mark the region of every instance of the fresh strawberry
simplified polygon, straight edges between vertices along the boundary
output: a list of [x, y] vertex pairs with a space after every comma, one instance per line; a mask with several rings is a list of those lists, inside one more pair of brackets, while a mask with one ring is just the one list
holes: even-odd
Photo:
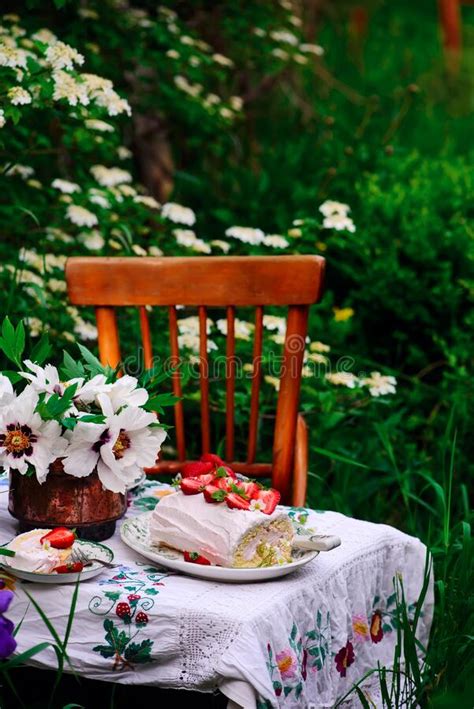
[[216, 485], [210, 484], [204, 488], [203, 492], [206, 502], [210, 503], [214, 503], [221, 502], [225, 499], [227, 492]]
[[225, 465], [225, 463], [218, 455], [210, 453], [206, 453], [202, 455], [201, 454], [200, 460], [201, 462], [212, 463], [214, 467], [217, 466]]
[[76, 538], [74, 531], [64, 527], [57, 527], [49, 532], [40, 539], [41, 544], [48, 541], [53, 548], [61, 549], [65, 549], [72, 546]]
[[280, 492], [272, 488], [267, 490], [260, 489], [256, 499], [262, 501], [265, 505], [263, 512], [268, 515], [272, 514], [280, 500]]
[[195, 552], [190, 552], [184, 551], [184, 560], [188, 562], [203, 565], [211, 565], [211, 562], [204, 557], [200, 555]]
[[242, 496], [235, 492], [231, 492], [226, 496], [225, 501], [229, 508], [233, 509], [248, 510], [250, 506], [249, 500], [243, 498]]
[[235, 482], [233, 478], [229, 477], [216, 477], [213, 482], [214, 485], [218, 488], [222, 490], [230, 492], [231, 490], [231, 485]]
[[82, 562], [67, 563], [58, 566], [54, 568], [54, 572], [62, 574], [63, 573], [78, 573], [83, 570], [84, 566]]
[[239, 488], [243, 489], [244, 493], [249, 499], [253, 499], [257, 498], [260, 492], [261, 488], [257, 483], [252, 481], [248, 482], [239, 482], [238, 484]]
[[186, 477], [181, 479], [180, 483], [180, 487], [183, 493], [188, 495], [197, 494], [203, 491], [206, 486], [211, 484], [214, 480], [214, 475], [210, 473], [194, 477]]
[[208, 461], [198, 461], [196, 462], [188, 463], [183, 465], [181, 469], [182, 476], [183, 478], [192, 477], [196, 477], [203, 474], [209, 473], [215, 469], [215, 463]]
[[230, 466], [226, 465], [222, 465], [221, 468], [223, 468], [227, 475], [228, 476], [234, 479], [236, 479], [236, 474], [232, 468]]

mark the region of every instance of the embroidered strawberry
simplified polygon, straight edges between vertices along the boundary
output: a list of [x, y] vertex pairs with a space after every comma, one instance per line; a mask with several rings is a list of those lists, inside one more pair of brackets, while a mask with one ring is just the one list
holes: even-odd
[[55, 567], [54, 570], [55, 572], [60, 574], [65, 573], [78, 573], [83, 570], [84, 566], [82, 562], [71, 562]]
[[194, 477], [204, 474], [209, 473], [215, 469], [215, 463], [210, 461], [198, 461], [196, 462], [188, 463], [183, 465], [181, 471], [183, 478]]
[[148, 623], [149, 619], [147, 614], [142, 611], [139, 611], [136, 616], [135, 621], [137, 625], [145, 625]]
[[128, 601], [132, 602], [137, 601], [141, 598], [141, 596], [137, 594], [131, 594], [127, 596]]
[[216, 485], [210, 484], [205, 487], [203, 491], [204, 497], [207, 503], [216, 503], [221, 502], [225, 499], [227, 492]]
[[61, 549], [65, 549], [72, 546], [76, 538], [74, 531], [64, 527], [57, 527], [52, 530], [42, 537], [41, 536], [40, 543], [42, 544], [47, 540], [53, 548]]
[[211, 484], [214, 479], [214, 474], [207, 474], [196, 477], [190, 477], [182, 478], [180, 482], [180, 487], [183, 493], [189, 495], [197, 494], [203, 491], [206, 485]]
[[203, 462], [208, 463], [212, 463], [214, 467], [217, 466], [225, 465], [225, 463], [218, 455], [210, 453], [206, 453], [202, 455], [201, 454], [200, 461]]
[[204, 557], [195, 552], [190, 552], [184, 551], [184, 560], [188, 562], [203, 565], [211, 565], [211, 562]]
[[125, 602], [121, 602], [117, 604], [116, 610], [116, 614], [120, 619], [130, 618], [131, 614], [131, 608], [129, 604]]
[[281, 496], [279, 492], [272, 488], [267, 490], [260, 489], [255, 499], [257, 499], [263, 502], [265, 506], [263, 510], [264, 513], [269, 515], [272, 514], [280, 500]]
[[225, 501], [229, 508], [233, 509], [248, 510], [250, 506], [250, 502], [236, 492], [232, 492], [226, 495]]

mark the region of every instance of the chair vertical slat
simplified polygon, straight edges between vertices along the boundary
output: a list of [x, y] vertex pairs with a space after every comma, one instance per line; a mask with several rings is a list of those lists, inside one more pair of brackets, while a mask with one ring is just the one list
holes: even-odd
[[234, 458], [234, 417], [235, 395], [235, 310], [233, 306], [227, 306], [227, 330], [226, 353], [226, 449], [226, 460], [231, 462]]
[[103, 365], [108, 365], [114, 369], [121, 360], [119, 335], [118, 331], [115, 308], [107, 306], [100, 306], [95, 308], [96, 320], [98, 332], [98, 340], [99, 356], [100, 360]]
[[256, 457], [258, 425], [259, 401], [261, 374], [262, 343], [263, 341], [263, 306], [256, 306], [253, 354], [253, 363], [251, 393], [251, 405], [249, 423], [249, 433], [247, 459], [247, 463], [253, 463]]
[[[180, 461], [186, 460], [186, 451], [184, 425], [184, 414], [182, 400], [181, 376], [178, 368], [172, 374], [172, 380], [173, 394], [181, 399], [174, 405], [174, 411], [178, 457]], [[180, 361], [179, 352], [177, 315], [175, 306], [169, 306], [169, 323], [170, 341], [171, 363], [172, 367], [178, 367]]]
[[141, 306], [139, 309], [140, 326], [143, 349], [143, 358], [145, 369], [151, 369], [153, 364], [153, 360], [151, 339], [149, 319], [145, 306]]
[[299, 394], [307, 328], [308, 312], [308, 306], [296, 306], [289, 307], [285, 340], [274, 434], [272, 478], [272, 485], [281, 492], [283, 503], [288, 504], [291, 499], [291, 484], [298, 410]]
[[205, 306], [199, 306], [200, 350], [200, 383], [201, 415], [202, 437], [202, 452], [206, 453], [210, 452], [210, 422], [209, 399], [209, 371], [207, 347], [207, 310]]

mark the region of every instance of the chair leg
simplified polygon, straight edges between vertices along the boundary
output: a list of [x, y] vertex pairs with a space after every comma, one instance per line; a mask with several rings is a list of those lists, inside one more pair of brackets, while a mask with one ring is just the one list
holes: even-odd
[[299, 507], [304, 506], [306, 501], [308, 466], [308, 430], [306, 422], [302, 415], [298, 413], [297, 422], [295, 448], [292, 499], [292, 504]]

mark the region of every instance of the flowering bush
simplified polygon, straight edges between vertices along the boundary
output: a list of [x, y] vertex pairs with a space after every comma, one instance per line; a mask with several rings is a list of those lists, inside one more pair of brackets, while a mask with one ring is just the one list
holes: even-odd
[[[127, 375], [117, 378], [116, 371], [103, 367], [86, 348], [81, 347], [84, 362], [74, 360], [65, 352], [61, 368], [48, 364], [41, 366], [50, 349], [47, 339], [43, 339], [41, 347], [32, 354], [36, 361], [24, 360], [20, 372], [0, 374], [0, 465], [5, 471], [16, 470], [23, 474], [35, 474], [40, 485], [46, 481], [51, 465], [59, 458], [66, 474], [84, 478], [96, 471], [104, 487], [114, 492], [125, 493], [126, 487], [143, 474], [143, 468], [153, 466], [167, 433], [158, 422], [154, 412], [164, 397], [156, 396], [150, 399], [147, 389], [140, 387], [137, 379]], [[3, 323], [0, 346], [7, 357], [16, 365], [20, 364], [25, 340], [23, 324], [19, 324], [16, 330], [6, 318]], [[20, 392], [14, 390], [11, 379], [16, 380]], [[20, 386], [26, 379], [28, 383], [24, 388]]]

